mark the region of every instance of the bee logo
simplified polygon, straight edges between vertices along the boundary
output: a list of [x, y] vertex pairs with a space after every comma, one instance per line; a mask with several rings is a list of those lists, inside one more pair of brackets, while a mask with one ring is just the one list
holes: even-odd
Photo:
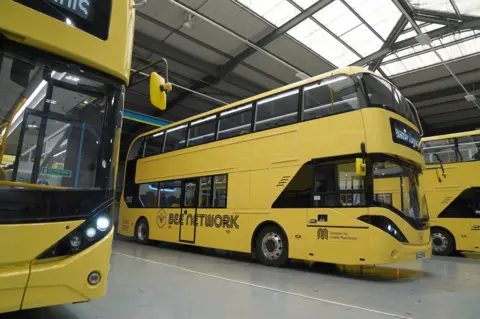
[[167, 213], [163, 210], [159, 210], [159, 212], [157, 214], [157, 223], [160, 228], [164, 227], [166, 225], [167, 217]]

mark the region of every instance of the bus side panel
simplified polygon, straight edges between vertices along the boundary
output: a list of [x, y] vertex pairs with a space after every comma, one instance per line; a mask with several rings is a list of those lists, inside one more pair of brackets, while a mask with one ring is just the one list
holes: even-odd
[[[427, 166], [427, 168], [424, 172], [424, 177], [428, 208], [431, 219], [430, 221], [431, 227], [441, 227], [447, 230], [454, 236], [456, 249], [478, 251], [479, 242], [478, 239], [480, 231], [471, 230], [473, 225], [477, 219], [472, 211], [472, 218], [463, 217], [469, 213], [458, 211], [458, 215], [464, 218], [456, 218], [453, 216], [450, 218], [438, 217], [444, 210], [450, 204], [466, 189], [480, 186], [480, 166], [479, 162], [474, 162], [450, 163], [443, 164], [446, 176], [442, 177], [441, 166], [437, 164]], [[441, 176], [441, 182], [437, 179]]]
[[29, 264], [25, 265], [10, 267], [5, 267], [7, 268], [0, 267], [0, 313], [8, 312], [12, 311], [16, 311], [20, 309], [23, 295], [27, 282], [29, 270]]
[[[25, 293], [22, 309], [26, 309], [91, 300], [103, 297], [106, 293], [108, 272], [110, 265], [110, 259], [114, 229], [112, 229], [108, 235], [100, 241], [87, 249], [73, 256], [54, 261], [34, 262], [31, 267], [31, 273]], [[87, 277], [92, 271], [96, 271], [100, 273], [102, 279], [98, 285], [94, 286], [88, 284]]]
[[[369, 242], [369, 229], [364, 228], [364, 223], [357, 219], [360, 216], [368, 214], [368, 208], [353, 208], [343, 207], [339, 209], [335, 208], [310, 208], [304, 220], [308, 251], [307, 259], [309, 260], [322, 262], [335, 260], [336, 263], [345, 264], [362, 264], [361, 258], [366, 259], [368, 254]], [[319, 222], [313, 224], [308, 222], [311, 218]], [[324, 221], [319, 221], [318, 215], [323, 215]]]

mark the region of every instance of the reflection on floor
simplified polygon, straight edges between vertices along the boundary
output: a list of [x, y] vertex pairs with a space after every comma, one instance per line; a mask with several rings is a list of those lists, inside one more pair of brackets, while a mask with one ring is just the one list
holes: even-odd
[[310, 265], [300, 262], [295, 262], [285, 268], [268, 268], [251, 261], [248, 256], [231, 256], [227, 253], [168, 246], [141, 246], [129, 241], [115, 240], [108, 294], [104, 299], [82, 304], [54, 307], [0, 316], [1, 319], [31, 318], [39, 319], [70, 318], [82, 319], [101, 318], [115, 319], [130, 318], [290, 318], [407, 318], [480, 318], [480, 260], [455, 257], [443, 258], [371, 268], [347, 267], [319, 264]]

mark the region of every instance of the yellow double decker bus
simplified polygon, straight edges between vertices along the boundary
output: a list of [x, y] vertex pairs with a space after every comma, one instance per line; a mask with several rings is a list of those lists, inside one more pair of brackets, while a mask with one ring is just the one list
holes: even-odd
[[450, 255], [456, 251], [480, 251], [480, 130], [432, 137], [422, 139], [422, 147], [426, 165], [426, 169], [424, 173], [425, 187], [429, 211], [431, 216], [432, 244], [433, 253], [440, 255]]
[[118, 232], [123, 235], [135, 237], [138, 242], [145, 244], [154, 240], [249, 253], [266, 265], [280, 266], [290, 259], [296, 259], [354, 265], [390, 263], [429, 257], [431, 253], [430, 232], [422, 185], [418, 182], [424, 160], [418, 148], [420, 140], [418, 117], [413, 107], [391, 83], [359, 67], [351, 67], [333, 71], [219, 108], [141, 135], [131, 145], [127, 159], [123, 194], [121, 199]]
[[[77, 1], [37, 0], [1, 0], [0, 5], [0, 137], [0, 313], [59, 304], [86, 301], [105, 296], [113, 233], [111, 214], [114, 201], [125, 87], [129, 80], [135, 14], [133, 0], [81, 0]], [[153, 77], [152, 84], [158, 82], [158, 75]], [[157, 104], [159, 96], [153, 99]]]

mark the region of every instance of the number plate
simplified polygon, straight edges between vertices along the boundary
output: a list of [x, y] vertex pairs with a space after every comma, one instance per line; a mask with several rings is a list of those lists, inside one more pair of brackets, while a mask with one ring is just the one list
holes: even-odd
[[417, 252], [416, 254], [416, 258], [417, 260], [421, 259], [425, 259], [426, 255], [425, 252]]

